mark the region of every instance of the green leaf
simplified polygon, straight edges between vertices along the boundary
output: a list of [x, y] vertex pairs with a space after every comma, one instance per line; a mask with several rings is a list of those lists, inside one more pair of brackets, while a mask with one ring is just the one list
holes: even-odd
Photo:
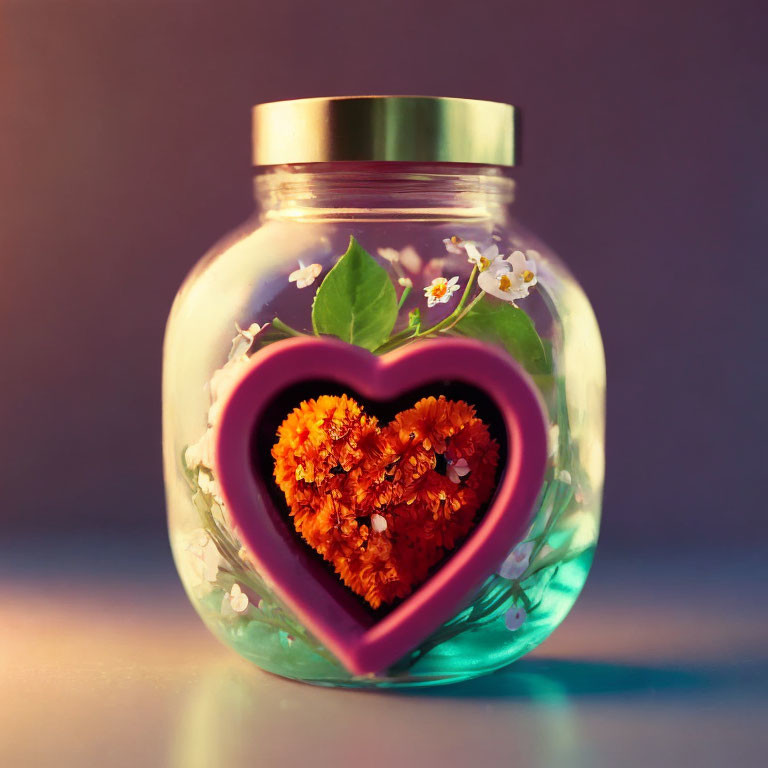
[[397, 319], [397, 299], [395, 289], [385, 269], [381, 266], [351, 236], [348, 250], [328, 273], [316, 293], [312, 311], [312, 320], [315, 333], [335, 336], [349, 343], [372, 350], [379, 346], [388, 338]]
[[485, 296], [472, 308], [468, 314], [457, 323], [454, 329], [460, 333], [496, 344], [502, 347], [524, 367], [530, 374], [545, 374], [551, 372], [543, 344], [529, 316], [522, 310], [506, 302]]

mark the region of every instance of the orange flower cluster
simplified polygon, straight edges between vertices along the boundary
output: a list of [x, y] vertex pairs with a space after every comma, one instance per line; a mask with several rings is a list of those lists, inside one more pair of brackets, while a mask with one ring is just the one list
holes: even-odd
[[[499, 451], [484, 422], [475, 416], [475, 408], [462, 401], [451, 401], [442, 396], [424, 398], [383, 427], [351, 397], [326, 395], [303, 402], [282, 422], [272, 453], [275, 463], [274, 476], [286, 499], [296, 528], [308, 544], [330, 562], [344, 583], [374, 608], [407, 596], [427, 578], [432, 567], [461, 542], [473, 527], [478, 510], [492, 494]], [[446, 465], [461, 462], [462, 477], [438, 472], [438, 455], [443, 454]]]

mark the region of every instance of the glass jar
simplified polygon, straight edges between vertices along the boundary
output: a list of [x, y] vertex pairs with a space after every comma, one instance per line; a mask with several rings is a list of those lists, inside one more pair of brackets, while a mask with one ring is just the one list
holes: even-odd
[[[599, 331], [588, 300], [562, 261], [513, 218], [513, 110], [505, 105], [454, 99], [363, 97], [284, 102], [255, 108], [256, 213], [209, 252], [188, 275], [173, 305], [166, 332], [163, 383], [164, 460], [171, 546], [188, 597], [213, 633], [242, 655], [269, 672], [318, 684], [361, 686], [421, 685], [464, 680], [505, 666], [541, 643], [566, 616], [582, 588], [591, 564], [598, 532], [603, 479], [604, 361]], [[534, 491], [514, 533], [493, 531], [492, 549], [436, 612], [418, 606], [422, 595], [470, 549], [518, 452], [492, 395], [494, 375], [502, 390], [518, 385], [537, 394], [548, 451], [527, 478]], [[301, 608], [302, 588], [319, 590], [313, 572], [337, 602], [351, 602], [368, 630], [407, 605], [415, 627], [396, 658], [383, 650], [379, 663], [356, 664], [329, 642]], [[387, 397], [365, 398], [366, 374], [353, 386], [348, 367], [408, 355], [415, 361], [426, 349], [442, 351], [438, 380]], [[234, 514], [238, 490], [221, 483], [229, 468], [222, 424], [254, 433], [246, 463], [264, 494]], [[286, 574], [283, 580], [270, 569], [266, 539], [253, 532], [270, 516], [281, 521]], [[254, 393], [274, 389], [260, 427], [236, 410], [248, 404], [245, 379]], [[319, 355], [288, 357], [268, 376], [264, 363], [304, 344], [321, 346]], [[464, 357], [464, 347], [488, 349], [489, 366]], [[301, 361], [312, 358], [321, 367], [304, 376]], [[348, 621], [346, 615], [324, 617], [334, 626]], [[355, 347], [349, 365], [341, 348]]]

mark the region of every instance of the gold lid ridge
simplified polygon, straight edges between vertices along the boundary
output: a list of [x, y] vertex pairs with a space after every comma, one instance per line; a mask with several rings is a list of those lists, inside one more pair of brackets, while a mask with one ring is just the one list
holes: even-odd
[[253, 164], [258, 166], [348, 161], [438, 162], [510, 166], [515, 164], [516, 145], [515, 122], [517, 109], [509, 104], [471, 99], [415, 96], [346, 96], [301, 99], [260, 104], [253, 107]]

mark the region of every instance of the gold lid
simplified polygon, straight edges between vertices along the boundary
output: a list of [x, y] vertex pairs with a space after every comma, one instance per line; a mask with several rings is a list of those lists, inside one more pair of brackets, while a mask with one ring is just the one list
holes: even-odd
[[378, 161], [443, 162], [511, 166], [515, 164], [515, 108], [508, 104], [470, 99], [414, 96], [350, 96], [346, 97], [312, 98], [258, 104], [253, 109], [253, 162], [256, 166], [341, 161]]

